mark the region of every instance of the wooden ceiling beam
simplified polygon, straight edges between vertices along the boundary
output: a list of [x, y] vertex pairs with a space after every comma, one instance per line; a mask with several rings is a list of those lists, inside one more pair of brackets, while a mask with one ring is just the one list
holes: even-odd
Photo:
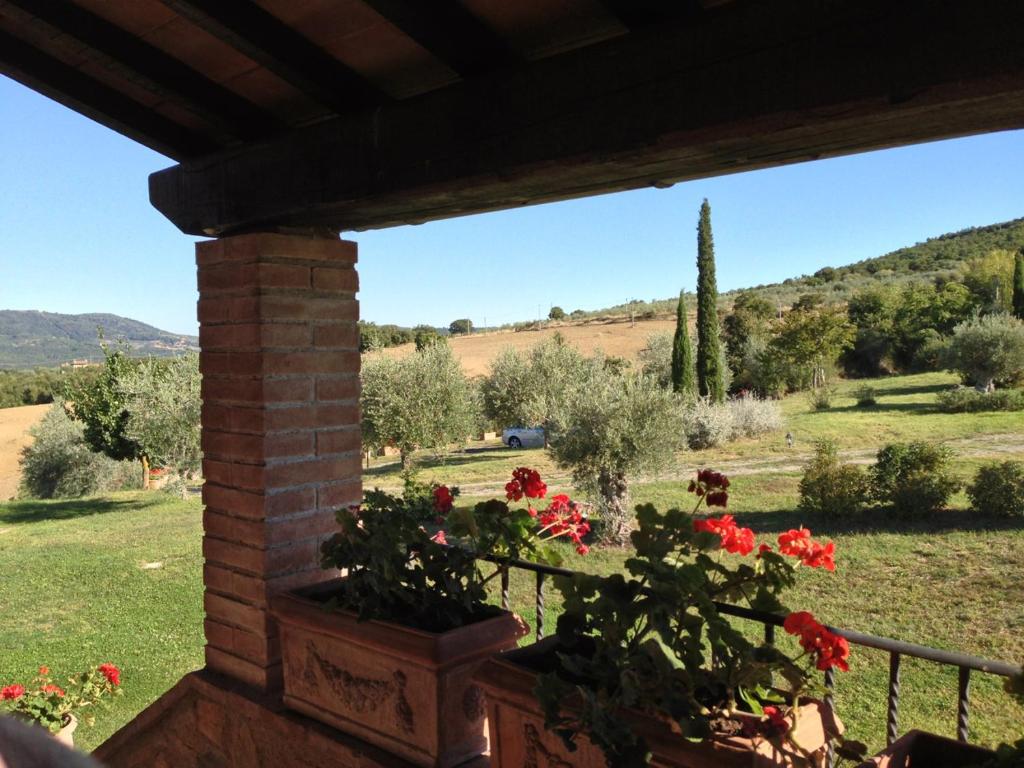
[[305, 94], [311, 99], [339, 115], [356, 109], [381, 104], [390, 100], [389, 95], [250, 0], [160, 0], [164, 5], [264, 67]]
[[805, 0], [776, 0], [771, 3], [736, 3], [695, 23], [660, 25], [386, 106], [374, 112], [329, 120], [262, 144], [185, 163], [150, 176], [150, 201], [184, 232], [217, 235], [275, 226], [327, 226], [348, 230], [383, 227], [686, 180], [973, 133], [1024, 127], [1024, 4], [1016, 0], [832, 0], [810, 4]]
[[65, 35], [77, 41], [104, 65], [161, 97], [181, 104], [225, 135], [243, 141], [259, 139], [282, 130], [283, 125], [276, 117], [226, 88], [209, 79], [179, 60], [104, 19], [66, 0], [0, 0], [0, 11], [24, 23], [44, 26], [53, 35]]
[[363, 2], [461, 76], [468, 78], [520, 63], [519, 57], [514, 54], [504, 40], [472, 14], [456, 0], [363, 0]]
[[146, 107], [11, 35], [0, 30], [0, 72], [74, 110], [164, 155], [176, 160], [210, 153], [222, 147], [209, 138], [195, 133], [163, 117]]

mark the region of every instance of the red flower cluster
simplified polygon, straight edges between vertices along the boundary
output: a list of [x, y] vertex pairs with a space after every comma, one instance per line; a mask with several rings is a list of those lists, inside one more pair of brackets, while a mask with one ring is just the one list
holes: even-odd
[[566, 534], [576, 545], [577, 554], [586, 555], [589, 551], [589, 547], [581, 540], [590, 530], [590, 524], [580, 511], [579, 505], [571, 501], [566, 494], [557, 494], [551, 498], [548, 508], [540, 514], [539, 521], [542, 527], [542, 532], [549, 532], [552, 538]]
[[453, 496], [450, 490], [447, 486], [441, 485], [433, 489], [433, 509], [440, 515], [445, 515], [449, 513], [453, 506]]
[[98, 669], [111, 685], [118, 686], [120, 683], [120, 671], [118, 667], [110, 663], [106, 663], [99, 665]]
[[46, 694], [55, 693], [58, 697], [63, 698], [65, 695], [65, 691], [58, 686], [53, 684], [47, 684], [41, 688], [42, 693]]
[[706, 496], [705, 501], [708, 506], [715, 506], [726, 507], [728, 500], [727, 490], [730, 484], [729, 479], [721, 473], [706, 469], [698, 471], [696, 480], [690, 482], [688, 490], [700, 497]]
[[798, 558], [805, 565], [816, 568], [820, 567], [833, 572], [836, 567], [834, 559], [835, 547], [833, 542], [823, 544], [813, 541], [811, 533], [808, 529], [802, 527], [781, 533], [778, 540], [779, 549], [782, 554]]
[[723, 548], [727, 551], [736, 554], [747, 555], [754, 549], [754, 534], [751, 529], [738, 527], [732, 515], [724, 515], [719, 518], [702, 519], [693, 521], [693, 527], [695, 532], [706, 532], [716, 534], [720, 536]]
[[446, 535], [444, 530], [439, 531], [431, 537], [431, 541], [443, 545], [447, 545]]
[[44, 665], [40, 666], [38, 672], [40, 676], [46, 676], [49, 674], [49, 670], [48, 666]]
[[833, 633], [814, 619], [813, 615], [804, 611], [789, 614], [783, 624], [785, 631], [790, 634], [799, 636], [801, 645], [806, 651], [815, 655], [817, 669], [825, 671], [833, 667], [848, 672], [849, 645], [846, 639]]
[[789, 731], [791, 725], [780, 709], [774, 706], [763, 706], [763, 713], [767, 718], [767, 726], [768, 730], [777, 734], [783, 734]]
[[536, 470], [520, 467], [513, 471], [512, 480], [505, 487], [507, 500], [518, 501], [524, 497], [537, 499], [544, 498], [547, 492], [547, 487]]
[[25, 691], [24, 685], [16, 684], [12, 684], [0, 689], [0, 700], [15, 700], [24, 695]]

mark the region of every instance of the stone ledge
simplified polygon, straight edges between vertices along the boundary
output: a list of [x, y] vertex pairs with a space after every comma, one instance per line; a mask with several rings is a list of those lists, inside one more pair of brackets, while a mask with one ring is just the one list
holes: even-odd
[[[310, 719], [284, 709], [279, 698], [260, 694], [208, 670], [188, 674], [175, 686], [112, 736], [92, 754], [109, 768], [255, 768], [261, 766], [282, 768], [413, 768], [410, 763]], [[490, 762], [482, 758], [466, 764], [463, 768], [487, 768]]]

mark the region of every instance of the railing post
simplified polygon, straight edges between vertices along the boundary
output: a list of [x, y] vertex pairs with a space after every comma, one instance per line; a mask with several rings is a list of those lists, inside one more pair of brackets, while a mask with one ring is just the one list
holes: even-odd
[[958, 698], [957, 715], [957, 739], [962, 742], [968, 742], [969, 738], [968, 726], [969, 716], [969, 696], [970, 676], [971, 670], [967, 667], [959, 667], [959, 674]]
[[536, 575], [536, 635], [538, 641], [544, 638], [544, 626], [545, 598], [544, 594], [545, 576], [543, 572], [538, 571]]
[[899, 653], [891, 652], [890, 657], [889, 687], [888, 696], [886, 742], [887, 746], [891, 745], [896, 739], [898, 735], [898, 722], [900, 687], [900, 669], [901, 657]]
[[510, 610], [510, 605], [509, 584], [510, 580], [509, 567], [506, 563], [505, 565], [500, 566], [501, 574], [501, 604], [503, 610]]

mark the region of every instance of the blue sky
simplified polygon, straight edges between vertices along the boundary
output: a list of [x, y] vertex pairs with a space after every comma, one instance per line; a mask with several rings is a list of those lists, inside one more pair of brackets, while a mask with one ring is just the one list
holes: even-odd
[[[772, 282], [877, 255], [949, 231], [1024, 216], [1024, 131], [1013, 131], [684, 183], [667, 190], [643, 190], [380, 231], [345, 234], [359, 243], [363, 318], [379, 322], [447, 324], [456, 317], [470, 317], [478, 325], [532, 319], [555, 303], [566, 310], [599, 308], [633, 299], [665, 298], [695, 284], [695, 222], [702, 197], [711, 201], [720, 290]], [[193, 243], [148, 205], [147, 174], [172, 164], [169, 160], [0, 76], [0, 309], [39, 309], [58, 312], [113, 312], [177, 332], [196, 333]]]

